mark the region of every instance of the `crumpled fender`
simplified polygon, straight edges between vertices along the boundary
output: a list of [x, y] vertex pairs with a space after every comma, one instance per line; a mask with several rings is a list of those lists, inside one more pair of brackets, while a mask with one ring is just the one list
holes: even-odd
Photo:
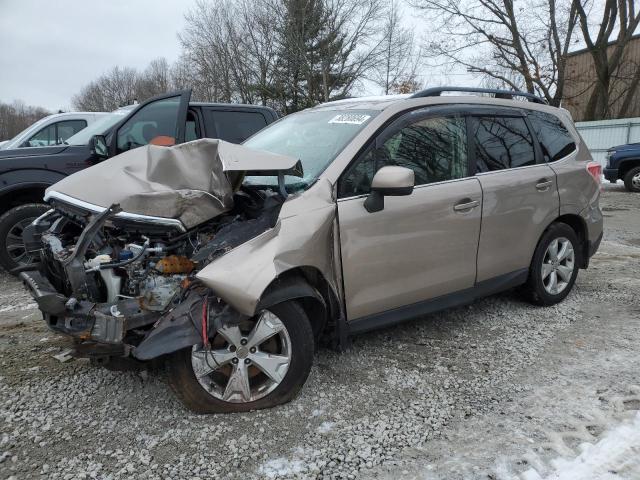
[[184, 301], [176, 308], [160, 319], [156, 325], [136, 348], [132, 351], [132, 355], [139, 360], [148, 360], [200, 343], [202, 338], [199, 328], [201, 324], [201, 313], [202, 298], [196, 295], [192, 295]]
[[325, 179], [321, 179], [309, 189], [298, 196], [289, 198], [282, 206], [276, 226], [242, 244], [213, 261], [198, 273], [197, 277], [220, 298], [244, 315], [252, 316], [257, 313], [260, 300], [267, 287], [283, 273], [294, 268], [303, 266], [317, 268], [329, 283], [335, 294], [338, 292], [334, 264], [334, 224], [337, 209], [331, 183]]
[[[133, 356], [140, 360], [148, 360], [202, 343], [202, 308], [204, 297], [196, 292], [192, 292], [178, 306], [161, 317], [155, 326], [132, 352]], [[211, 338], [217, 330], [224, 325], [238, 324], [246, 318], [228, 305], [209, 299], [209, 316], [208, 333]]]

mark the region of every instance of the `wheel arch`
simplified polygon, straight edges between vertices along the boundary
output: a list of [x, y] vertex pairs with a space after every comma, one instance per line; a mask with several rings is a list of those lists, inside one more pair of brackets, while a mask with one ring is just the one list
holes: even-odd
[[618, 177], [623, 180], [630, 169], [640, 166], [640, 158], [631, 158], [629, 159], [625, 159], [620, 161], [618, 168]]
[[51, 184], [46, 183], [22, 183], [3, 190], [0, 193], [0, 215], [15, 207], [29, 203], [45, 203], [43, 199], [45, 191]]
[[587, 268], [589, 259], [588, 248], [589, 248], [588, 241], [588, 231], [586, 223], [580, 215], [576, 214], [564, 214], [557, 218], [546, 227], [540, 237], [540, 239], [552, 224], [559, 223], [564, 223], [573, 229], [580, 243], [579, 250], [580, 255], [579, 258], [579, 268]]
[[257, 306], [256, 311], [290, 300], [298, 301], [307, 315], [311, 324], [315, 339], [318, 341], [326, 334], [332, 335], [336, 326], [332, 323], [335, 319], [342, 318], [340, 304], [336, 293], [318, 268], [310, 266], [298, 266], [283, 272], [271, 281], [261, 296]]

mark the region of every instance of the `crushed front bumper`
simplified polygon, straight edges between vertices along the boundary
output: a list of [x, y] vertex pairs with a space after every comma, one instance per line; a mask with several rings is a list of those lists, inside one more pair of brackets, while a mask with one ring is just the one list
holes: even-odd
[[[131, 356], [140, 360], [150, 360], [200, 343], [202, 328], [200, 316], [203, 299], [197, 292], [191, 292], [177, 305], [165, 312], [151, 312], [140, 308], [137, 299], [126, 299], [113, 303], [96, 303], [71, 299], [57, 292], [45, 276], [37, 271], [26, 271], [19, 275], [37, 303], [49, 328], [53, 331], [73, 337], [77, 340], [75, 357]], [[207, 326], [209, 336], [224, 325], [237, 324], [246, 318], [223, 302], [211, 302], [210, 322]]]
[[20, 277], [38, 305], [49, 328], [56, 332], [72, 336], [82, 341], [91, 341], [108, 344], [123, 344], [127, 331], [156, 322], [160, 315], [153, 312], [146, 312], [141, 309], [135, 300], [129, 299], [110, 304], [102, 304], [86, 301], [79, 301], [68, 298], [56, 291], [47, 278], [37, 271], [26, 271], [21, 273]]

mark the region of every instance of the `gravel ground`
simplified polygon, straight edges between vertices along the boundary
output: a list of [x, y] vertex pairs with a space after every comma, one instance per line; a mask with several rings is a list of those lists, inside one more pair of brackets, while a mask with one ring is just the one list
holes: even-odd
[[637, 356], [640, 282], [637, 273], [640, 266], [640, 196], [624, 192], [620, 186], [606, 186], [602, 201], [606, 222], [605, 240], [590, 269], [581, 272], [575, 289], [562, 305], [539, 309], [522, 302], [515, 293], [506, 293], [396, 327], [357, 337], [350, 351], [341, 354], [320, 350], [307, 385], [293, 402], [274, 409], [244, 414], [197, 416], [186, 411], [172, 396], [161, 368], [135, 372], [109, 372], [79, 360], [63, 364], [52, 357], [66, 348], [67, 340], [47, 331], [19, 283], [5, 275], [0, 277], [0, 478], [371, 478], [508, 478], [546, 471], [551, 458], [578, 454], [572, 430], [596, 440], [609, 424], [640, 408], [640, 380], [637, 373]]

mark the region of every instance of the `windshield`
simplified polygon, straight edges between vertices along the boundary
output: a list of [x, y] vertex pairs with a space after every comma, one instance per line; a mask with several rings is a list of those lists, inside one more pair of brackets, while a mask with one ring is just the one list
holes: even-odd
[[75, 145], [82, 146], [87, 145], [90, 139], [94, 135], [104, 135], [117, 123], [123, 119], [130, 111], [129, 109], [120, 109], [103, 116], [98, 120], [76, 134], [68, 138], [65, 143], [69, 145]]
[[[260, 131], [246, 141], [243, 145], [252, 148], [290, 156], [300, 160], [303, 167], [304, 177], [285, 176], [285, 184], [289, 192], [303, 190], [313, 183], [324, 170], [366, 124], [380, 112], [371, 110], [324, 110], [320, 111], [305, 111], [290, 115]], [[277, 185], [277, 177], [246, 176], [245, 183], [252, 185], [264, 185], [273, 186]]]

